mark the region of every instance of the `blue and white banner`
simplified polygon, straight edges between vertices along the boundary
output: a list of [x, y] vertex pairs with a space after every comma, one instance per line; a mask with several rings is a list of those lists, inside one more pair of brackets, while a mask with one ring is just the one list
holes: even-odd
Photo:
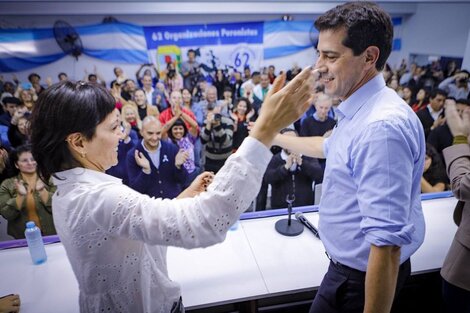
[[219, 45], [226, 45], [237, 44], [242, 42], [248, 44], [263, 44], [263, 22], [247, 22], [248, 23], [212, 24], [190, 25], [166, 26], [162, 26], [144, 27], [148, 50], [155, 49], [162, 45], [177, 45], [181, 47], [196, 46]]
[[[190, 25], [156, 26], [143, 27], [138, 25], [117, 22], [75, 27], [83, 44], [83, 54], [100, 60], [118, 64], [140, 64], [152, 62], [162, 71], [170, 61], [178, 66], [185, 60], [187, 51], [192, 48], [197, 51], [199, 63], [209, 72], [219, 69], [236, 69], [241, 72], [246, 65], [257, 70], [266, 63], [278, 64], [288, 68], [294, 62], [304, 63], [314, 61], [290, 60], [294, 58], [314, 58], [313, 48], [318, 40], [318, 32], [313, 26], [313, 21], [269, 21], [257, 22]], [[52, 27], [42, 29], [0, 29], [0, 72], [19, 72], [55, 62], [66, 56], [55, 40]], [[393, 22], [395, 34], [393, 44], [393, 51], [401, 51], [402, 17], [394, 17]]]
[[[106, 24], [101, 24], [77, 27], [75, 29], [81, 39], [83, 46], [83, 54], [99, 59], [119, 63], [139, 64], [148, 62], [148, 58], [145, 39], [143, 32], [142, 27], [124, 23], [110, 23]], [[45, 29], [0, 29], [0, 72], [14, 72], [29, 69], [57, 61], [65, 56], [65, 54], [56, 42], [52, 28]]]
[[179, 66], [186, 57], [186, 53], [190, 49], [196, 50], [198, 57], [198, 62], [203, 64], [203, 68], [208, 72], [212, 72], [216, 69], [236, 69], [240, 71], [246, 66], [254, 68], [258, 68], [263, 60], [263, 22], [248, 22], [246, 23], [208, 24], [194, 25], [162, 26], [144, 27], [144, 31], [148, 49], [152, 60], [160, 70], [164, 70], [167, 64], [171, 62]]
[[313, 43], [311, 38], [318, 39], [318, 31], [313, 27], [313, 21], [273, 21], [264, 23], [264, 60], [272, 59], [294, 54], [304, 50], [313, 48]]

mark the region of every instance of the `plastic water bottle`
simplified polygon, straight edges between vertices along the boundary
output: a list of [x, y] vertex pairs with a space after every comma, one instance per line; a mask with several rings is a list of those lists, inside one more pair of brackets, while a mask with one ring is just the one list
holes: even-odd
[[29, 250], [33, 263], [37, 265], [46, 262], [47, 258], [41, 233], [40, 229], [35, 225], [34, 221], [30, 221], [26, 223], [25, 236], [27, 241]]

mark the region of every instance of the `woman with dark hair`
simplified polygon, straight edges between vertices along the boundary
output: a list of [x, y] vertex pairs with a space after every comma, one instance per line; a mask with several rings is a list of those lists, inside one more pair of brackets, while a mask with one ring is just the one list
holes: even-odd
[[[116, 104], [116, 108], [120, 111], [123, 105], [127, 104], [127, 102], [122, 96], [122, 92], [121, 83], [116, 80], [113, 80], [110, 84], [110, 91], [114, 98], [115, 98]], [[118, 69], [120, 68], [116, 68], [114, 69]]]
[[426, 107], [429, 102], [429, 91], [427, 90], [428, 89], [422, 88], [417, 92], [415, 101], [412, 105], [411, 107], [414, 112], [417, 112]]
[[184, 88], [181, 93], [182, 93], [183, 104], [182, 107], [187, 109], [193, 112], [194, 115], [199, 126], [202, 127], [204, 123], [204, 116], [202, 108], [199, 103], [193, 101], [192, 96], [189, 90], [190, 89]]
[[182, 119], [175, 116], [175, 117], [167, 123], [169, 125], [168, 136], [171, 142], [179, 146], [180, 150], [187, 152], [189, 156], [183, 165], [188, 173], [187, 179], [183, 187], [185, 188], [191, 184], [191, 183], [196, 177], [200, 172], [200, 167], [199, 162], [196, 162], [197, 158], [195, 156], [195, 146], [197, 139], [197, 132], [192, 131], [188, 131], [185, 123]]
[[439, 192], [446, 190], [448, 183], [448, 179], [445, 170], [445, 166], [439, 154], [436, 150], [431, 144], [427, 143], [426, 146], [426, 151], [425, 162], [423, 172], [423, 176], [421, 179], [421, 189], [422, 193]]
[[24, 233], [26, 222], [33, 221], [40, 228], [43, 235], [52, 235], [56, 234], [52, 216], [51, 202], [51, 198], [55, 188], [47, 186], [37, 175], [37, 164], [32, 155], [30, 145], [18, 146], [20, 147], [10, 153], [10, 162], [16, 170], [16, 175], [3, 181], [0, 187], [0, 213], [8, 222], [7, 230], [8, 234], [16, 239], [25, 238]]
[[249, 134], [248, 130], [248, 126], [249, 122], [254, 121], [255, 113], [250, 102], [247, 98], [239, 98], [236, 103], [234, 108], [234, 112], [231, 112], [231, 118], [235, 121], [234, 125], [233, 142], [233, 151], [235, 152], [239, 147], [243, 141]]
[[402, 89], [402, 94], [401, 96], [406, 103], [410, 106], [412, 106], [415, 102], [416, 101], [413, 90], [410, 86], [405, 85]]
[[230, 83], [223, 70], [221, 69], [217, 69], [214, 78], [213, 86], [215, 86], [217, 90], [217, 99], [222, 100], [220, 99], [224, 99], [224, 93], [225, 87], [230, 87]]
[[[228, 230], [255, 197], [261, 184], [263, 174], [271, 157], [269, 149], [277, 132], [300, 117], [308, 107], [313, 76], [311, 69], [306, 69], [298, 78], [283, 88], [285, 77], [276, 80], [275, 86], [263, 105], [263, 113], [247, 138], [236, 154], [231, 157], [211, 184], [213, 174], [205, 173], [198, 176], [192, 184], [175, 199], [155, 199], [139, 193], [122, 184], [121, 180], [105, 174], [104, 171], [117, 163], [117, 147], [122, 136], [119, 117], [113, 96], [99, 85], [81, 82], [64, 82], [51, 86], [41, 94], [33, 110], [32, 127], [33, 154], [38, 162], [40, 176], [47, 181], [52, 176], [57, 188], [52, 200], [54, 211], [54, 222], [78, 282], [80, 293], [79, 299], [81, 312], [184, 312], [181, 300], [181, 291], [177, 283], [169, 279], [166, 262], [166, 246], [178, 246], [187, 248], [204, 247], [223, 241]], [[137, 152], [135, 158], [138, 163], [149, 162]], [[148, 135], [157, 143], [160, 134], [156, 132]]]

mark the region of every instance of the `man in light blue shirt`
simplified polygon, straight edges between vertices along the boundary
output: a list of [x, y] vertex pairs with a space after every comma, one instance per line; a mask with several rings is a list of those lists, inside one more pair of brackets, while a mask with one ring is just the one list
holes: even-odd
[[339, 6], [327, 12], [316, 20], [315, 25], [319, 32], [317, 69], [321, 72], [320, 80], [325, 86], [325, 93], [334, 96], [338, 96], [342, 101], [338, 108], [338, 123], [330, 138], [314, 137], [289, 137], [277, 136], [275, 144], [312, 157], [327, 157], [320, 209], [319, 235], [332, 262], [310, 309], [310, 313], [347, 312], [390, 312], [395, 295], [403, 285], [410, 272], [409, 258], [423, 242], [425, 228], [420, 199], [420, 181], [424, 165], [425, 139], [421, 123], [409, 106], [391, 89], [386, 86], [381, 72], [390, 53], [393, 34], [393, 27], [389, 16], [375, 4], [366, 2], [351, 2]]

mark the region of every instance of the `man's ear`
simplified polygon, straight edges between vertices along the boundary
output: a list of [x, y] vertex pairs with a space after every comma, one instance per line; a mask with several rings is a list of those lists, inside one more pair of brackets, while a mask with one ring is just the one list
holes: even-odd
[[380, 51], [378, 47], [374, 46], [369, 46], [365, 51], [365, 60], [366, 64], [375, 66], [375, 65], [377, 62], [380, 55]]

